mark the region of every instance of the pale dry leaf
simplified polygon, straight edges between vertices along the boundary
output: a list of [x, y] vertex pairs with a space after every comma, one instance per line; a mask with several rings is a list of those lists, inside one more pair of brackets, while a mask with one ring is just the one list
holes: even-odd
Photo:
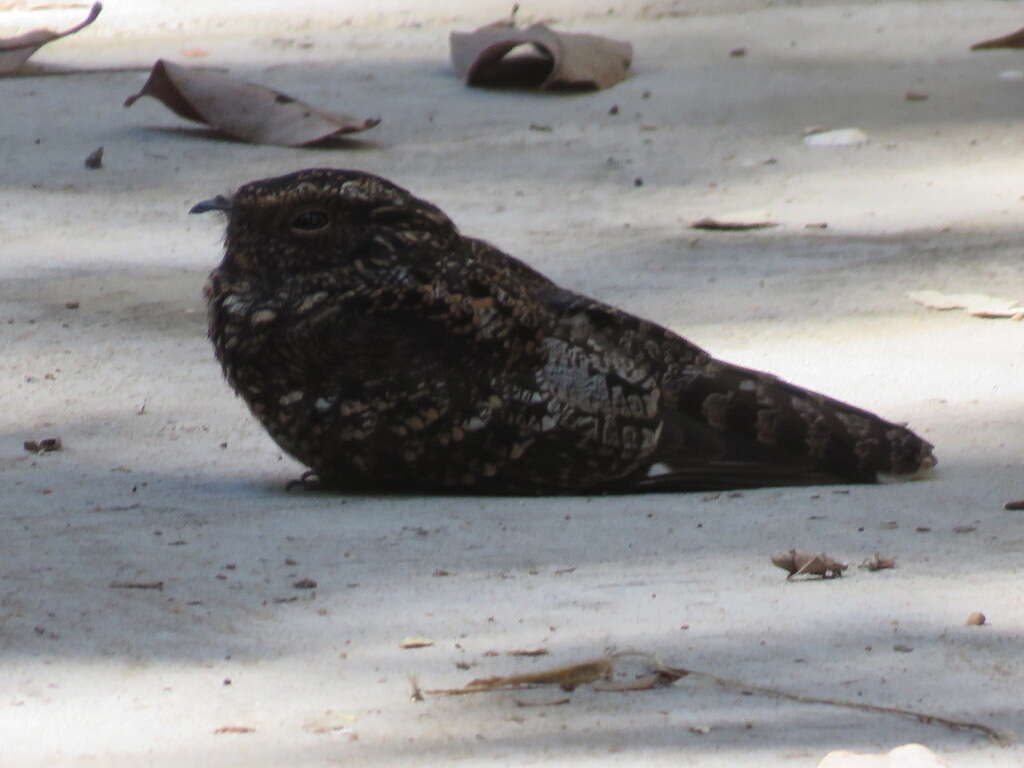
[[36, 29], [12, 38], [0, 39], [0, 75], [8, 75], [16, 72], [39, 48], [48, 43], [75, 33], [88, 26], [94, 22], [102, 10], [102, 3], [97, 2], [91, 8], [86, 18], [81, 22], [66, 30], [59, 32], [46, 29]]
[[207, 124], [231, 137], [252, 143], [291, 146], [301, 146], [372, 128], [380, 122], [377, 118], [359, 119], [348, 115], [322, 111], [282, 93], [219, 73], [175, 64], [161, 59], [155, 63], [147, 81], [139, 92], [127, 98], [124, 104], [128, 108], [143, 96], [150, 96], [159, 100], [175, 113], [188, 120]]
[[1024, 315], [1024, 303], [1014, 300], [973, 293], [947, 294], [932, 290], [907, 292], [907, 296], [912, 300], [929, 308], [943, 311], [962, 309], [972, 316], [984, 318], [1006, 318], [1021, 319]]
[[[606, 89], [626, 79], [631, 65], [633, 52], [629, 43], [588, 34], [556, 32], [542, 23], [520, 29], [507, 21], [482, 27], [472, 32], [452, 32], [450, 36], [450, 54], [456, 74], [469, 85], [530, 87], [544, 89]], [[525, 52], [514, 51], [521, 46], [530, 46]]]
[[844, 128], [831, 130], [813, 130], [805, 132], [803, 140], [807, 146], [818, 147], [857, 146], [868, 142], [868, 137], [860, 128]]

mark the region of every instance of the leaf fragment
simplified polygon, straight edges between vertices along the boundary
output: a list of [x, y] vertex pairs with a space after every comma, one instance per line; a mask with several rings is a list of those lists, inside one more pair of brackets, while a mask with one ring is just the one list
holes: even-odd
[[192, 121], [207, 124], [229, 136], [250, 143], [289, 146], [301, 146], [372, 128], [381, 121], [377, 118], [360, 119], [348, 115], [320, 110], [280, 92], [213, 71], [187, 67], [160, 59], [154, 65], [146, 82], [140, 91], [125, 100], [124, 106], [129, 107], [144, 95], [156, 98], [179, 116]]
[[947, 294], [932, 290], [907, 292], [910, 299], [928, 308], [943, 311], [962, 309], [972, 316], [984, 318], [1011, 318], [1017, 320], [1024, 319], [1024, 302], [974, 293]]
[[94, 22], [102, 10], [102, 2], [94, 3], [85, 19], [81, 22], [61, 32], [57, 32], [47, 29], [36, 29], [11, 38], [0, 39], [0, 75], [7, 75], [16, 73], [39, 48], [48, 43], [75, 33], [88, 26]]
[[[631, 65], [633, 53], [631, 44], [595, 35], [558, 32], [541, 23], [519, 29], [512, 22], [503, 21], [481, 27], [472, 32], [452, 32], [450, 36], [450, 55], [456, 74], [471, 86], [507, 86], [546, 89], [606, 89], [625, 79]], [[530, 47], [526, 52], [512, 52], [523, 45]]]
[[872, 572], [885, 569], [892, 569], [896, 567], [896, 562], [894, 557], [882, 557], [879, 552], [875, 552], [872, 556], [864, 560], [859, 567]]

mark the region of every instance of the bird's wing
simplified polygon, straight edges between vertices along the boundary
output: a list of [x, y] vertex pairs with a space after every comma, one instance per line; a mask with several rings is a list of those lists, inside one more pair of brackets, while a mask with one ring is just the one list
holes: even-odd
[[878, 473], [909, 474], [934, 465], [930, 444], [904, 427], [884, 420], [869, 412], [788, 383], [766, 373], [720, 362], [689, 341], [655, 324], [579, 295], [565, 294], [560, 297], [560, 337], [589, 353], [588, 358], [603, 360], [610, 374], [650, 387], [650, 400], [658, 406], [644, 415], [659, 433], [656, 447], [636, 453], [638, 464], [632, 473], [608, 484], [616, 490], [693, 490], [845, 482], [875, 482]]

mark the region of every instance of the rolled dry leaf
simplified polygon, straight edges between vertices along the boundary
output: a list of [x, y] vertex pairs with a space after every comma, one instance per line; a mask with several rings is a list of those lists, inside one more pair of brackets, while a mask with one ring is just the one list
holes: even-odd
[[78, 24], [62, 32], [56, 32], [46, 29], [36, 29], [12, 38], [0, 39], [0, 75], [7, 75], [16, 72], [42, 45], [75, 33], [93, 23], [102, 11], [102, 3], [96, 2], [91, 8], [86, 18]]
[[1008, 35], [983, 41], [975, 44], [971, 46], [971, 50], [1010, 49], [1024, 48], [1024, 27]]
[[704, 217], [690, 224], [691, 229], [718, 231], [748, 231], [775, 227], [779, 224], [769, 220], [752, 220], [746, 221], [725, 217]]
[[[557, 32], [540, 23], [520, 30], [506, 21], [482, 27], [470, 33], [452, 32], [450, 36], [450, 54], [456, 74], [469, 85], [533, 87], [543, 89], [606, 89], [627, 78], [633, 55], [631, 44], [594, 35]], [[531, 52], [509, 56], [513, 50], [522, 45], [531, 45]]]
[[124, 106], [129, 107], [144, 95], [156, 98], [181, 117], [209, 125], [234, 138], [253, 143], [289, 146], [300, 146], [372, 128], [381, 121], [376, 118], [360, 119], [346, 115], [322, 111], [282, 93], [219, 73], [182, 66], [160, 59], [154, 65], [148, 79], [140, 91], [126, 99]]

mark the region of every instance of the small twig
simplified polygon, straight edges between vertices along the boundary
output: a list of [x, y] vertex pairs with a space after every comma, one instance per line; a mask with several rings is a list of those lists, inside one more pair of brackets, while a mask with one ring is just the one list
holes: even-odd
[[412, 701], [419, 702], [424, 702], [425, 700], [423, 693], [419, 685], [417, 676], [409, 673], [408, 678], [411, 688], [411, 692], [410, 697]]
[[968, 721], [962, 721], [899, 707], [890, 707], [846, 700], [802, 695], [762, 686], [752, 686], [737, 680], [720, 677], [711, 673], [689, 670], [689, 674], [707, 679], [722, 687], [737, 689], [754, 694], [809, 704], [819, 704], [870, 712], [901, 715], [913, 718], [924, 724], [939, 724], [954, 730], [972, 730], [982, 733], [1001, 746], [1006, 746], [1012, 742], [1012, 737], [984, 724]]
[[129, 582], [113, 581], [109, 584], [109, 588], [116, 589], [130, 589], [153, 590], [163, 590], [164, 585], [164, 581], [136, 582]]
[[[808, 704], [818, 704], [862, 711], [911, 717], [924, 724], [938, 724], [954, 730], [972, 730], [985, 735], [1001, 746], [1008, 746], [1013, 740], [1011, 736], [984, 724], [957, 720], [929, 713], [902, 708], [877, 705], [840, 699], [809, 696], [763, 686], [750, 685], [738, 680], [721, 677], [715, 674], [666, 665], [656, 654], [630, 649], [611, 653], [602, 658], [532, 674], [474, 680], [461, 689], [427, 690], [427, 694], [457, 695], [515, 689], [533, 688], [539, 685], [559, 685], [563, 690], [570, 691], [582, 684], [590, 684], [595, 691], [631, 691], [646, 690], [671, 684], [688, 675], [704, 678], [722, 687], [758, 695]], [[616, 683], [613, 679], [615, 661], [628, 656], [640, 657], [646, 660], [653, 674], [632, 682]], [[517, 700], [517, 705], [524, 706]]]
[[523, 708], [540, 707], [565, 705], [570, 703], [571, 699], [567, 697], [546, 701], [541, 701], [535, 702], [525, 701], [514, 697], [513, 700], [517, 707]]

